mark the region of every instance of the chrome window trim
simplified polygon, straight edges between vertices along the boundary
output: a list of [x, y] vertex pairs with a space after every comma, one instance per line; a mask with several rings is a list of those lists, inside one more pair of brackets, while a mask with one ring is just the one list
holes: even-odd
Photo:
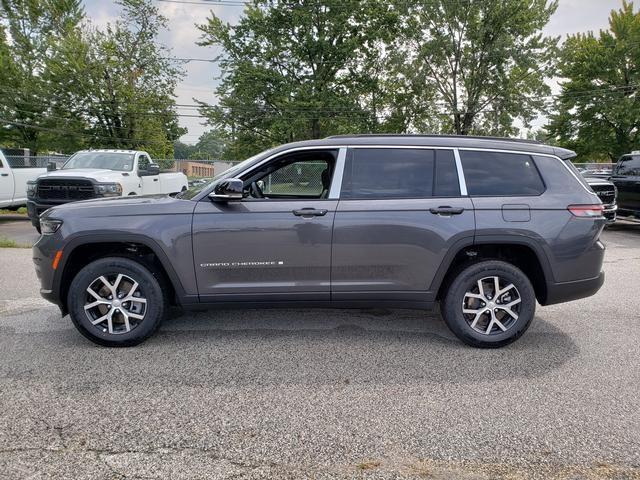
[[[275, 158], [279, 156], [299, 151], [312, 150], [338, 150], [338, 157], [344, 148], [346, 156], [346, 149], [368, 148], [412, 149], [447, 150], [452, 150], [456, 159], [456, 165], [459, 155], [459, 151], [481, 151], [518, 154], [532, 156], [541, 156], [554, 158], [560, 162], [566, 170], [570, 173], [586, 192], [598, 198], [596, 194], [585, 187], [580, 180], [558, 155], [548, 154], [529, 151], [475, 147], [434, 146], [424, 145], [413, 145], [365, 144], [351, 145], [340, 144], [336, 145], [323, 145], [296, 147], [280, 151], [273, 154], [242, 172], [237, 173], [240, 177], [249, 173]], [[199, 201], [206, 197], [213, 189], [213, 185], [212, 187], [202, 191], [191, 201]], [[333, 180], [329, 198], [333, 200], [334, 188]], [[462, 168], [462, 178], [458, 171], [459, 180], [464, 177], [464, 171]], [[464, 190], [466, 193], [466, 181], [464, 181]], [[461, 185], [461, 196], [468, 195], [462, 193], [462, 182]], [[340, 188], [341, 190], [342, 177], [340, 179]], [[344, 168], [341, 169], [343, 174]]]
[[460, 156], [458, 147], [453, 150], [457, 170], [461, 195], [462, 196], [468, 196], [468, 193], [466, 185], [466, 180], [464, 174], [464, 170], [463, 170]]
[[[284, 150], [274, 153], [243, 171], [237, 173], [237, 178], [249, 174], [261, 166], [277, 157], [298, 151], [313, 150], [325, 150], [323, 151], [332, 150], [338, 150], [338, 155], [340, 155], [340, 150], [348, 147], [344, 145], [329, 145], [325, 146], [310, 146], [296, 147]], [[191, 199], [191, 201], [198, 202], [207, 198], [209, 194], [213, 191], [214, 183], [213, 183]], [[293, 201], [298, 199], [289, 199]]]
[[342, 187], [343, 176], [347, 151], [347, 147], [340, 147], [337, 158], [329, 193], [327, 198], [336, 200], [340, 198], [341, 187]]

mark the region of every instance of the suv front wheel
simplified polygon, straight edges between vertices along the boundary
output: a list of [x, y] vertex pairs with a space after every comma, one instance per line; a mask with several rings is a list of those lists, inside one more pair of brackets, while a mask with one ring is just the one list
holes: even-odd
[[506, 262], [493, 260], [475, 263], [460, 270], [451, 283], [441, 304], [441, 308], [444, 319], [448, 326], [459, 339], [473, 347], [492, 348], [504, 346], [516, 340], [526, 331], [534, 317], [536, 302], [534, 289], [529, 279], [520, 269]]
[[94, 261], [80, 270], [71, 283], [68, 295], [68, 303], [71, 319], [76, 327], [85, 337], [100, 345], [114, 347], [124, 347], [137, 345], [152, 335], [159, 326], [167, 310], [167, 301], [159, 282], [150, 269], [137, 261], [122, 257], [109, 257]]

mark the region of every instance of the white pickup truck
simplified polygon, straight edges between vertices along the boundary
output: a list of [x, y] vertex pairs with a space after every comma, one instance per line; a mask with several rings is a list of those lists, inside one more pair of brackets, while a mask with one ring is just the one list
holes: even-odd
[[32, 168], [12, 167], [7, 160], [2, 151], [0, 151], [0, 208], [24, 206], [27, 202], [27, 182], [35, 180], [40, 175], [46, 172], [46, 168]]
[[128, 150], [87, 150], [77, 152], [69, 158], [59, 171], [48, 167], [48, 172], [40, 176], [34, 181], [28, 183], [27, 190], [28, 199], [27, 204], [28, 213], [33, 225], [39, 230], [39, 215], [48, 208], [64, 203], [103, 197], [156, 194], [173, 194], [186, 190], [188, 186], [187, 177], [181, 172], [160, 173], [159, 165], [153, 163], [147, 152]]

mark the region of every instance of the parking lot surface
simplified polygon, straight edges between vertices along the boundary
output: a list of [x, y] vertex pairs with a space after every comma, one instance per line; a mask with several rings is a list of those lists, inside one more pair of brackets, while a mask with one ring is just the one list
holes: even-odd
[[450, 334], [438, 315], [406, 310], [261, 310], [184, 313], [177, 310], [152, 339], [132, 349], [105, 349], [92, 344], [74, 330], [70, 320], [40, 298], [29, 250], [0, 248], [0, 478], [102, 478], [415, 478], [472, 479], [483, 478], [640, 478], [640, 225], [609, 228], [602, 237], [607, 245], [605, 285], [596, 296], [567, 304], [539, 308], [530, 330], [513, 345], [499, 350], [479, 350], [464, 346]]

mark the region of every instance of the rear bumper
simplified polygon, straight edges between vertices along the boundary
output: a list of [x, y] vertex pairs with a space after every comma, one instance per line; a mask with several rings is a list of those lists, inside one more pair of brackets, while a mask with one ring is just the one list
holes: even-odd
[[566, 302], [588, 297], [597, 293], [603, 284], [605, 279], [605, 273], [601, 271], [598, 276], [593, 278], [569, 282], [555, 283], [547, 284], [547, 292], [546, 299], [543, 305], [548, 305]]

